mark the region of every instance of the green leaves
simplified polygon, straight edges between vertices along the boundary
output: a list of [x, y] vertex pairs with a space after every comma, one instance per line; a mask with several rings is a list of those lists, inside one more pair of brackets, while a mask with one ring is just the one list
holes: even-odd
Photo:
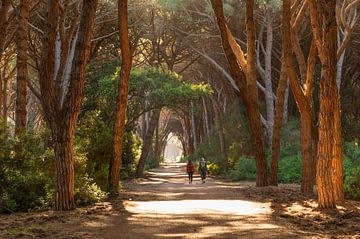
[[129, 95], [133, 104], [137, 101], [146, 101], [146, 107], [153, 109], [158, 109], [165, 107], [174, 109], [183, 107], [188, 105], [192, 100], [196, 100], [203, 96], [211, 95], [211, 90], [209, 86], [204, 84], [193, 84], [182, 81], [180, 76], [173, 72], [166, 71], [153, 68], [136, 68], [131, 74]]

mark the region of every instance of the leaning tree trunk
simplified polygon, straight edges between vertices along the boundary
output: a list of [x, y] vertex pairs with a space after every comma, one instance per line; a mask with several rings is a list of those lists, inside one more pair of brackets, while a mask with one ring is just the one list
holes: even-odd
[[17, 57], [17, 66], [16, 64], [17, 72], [16, 86], [17, 90], [16, 104], [15, 127], [15, 134], [20, 135], [25, 131], [27, 115], [27, 111], [26, 107], [27, 101], [27, 80], [28, 76], [27, 61], [27, 45], [29, 10], [29, 0], [22, 0], [20, 4], [20, 9], [18, 18], [18, 22], [16, 35]]
[[137, 167], [136, 173], [136, 177], [142, 177], [143, 175], [145, 163], [145, 161], [147, 158], [149, 154], [152, 143], [152, 141], [154, 133], [156, 126], [158, 123], [160, 115], [160, 110], [155, 110], [152, 115], [150, 120], [149, 127], [145, 136], [145, 138], [143, 144], [142, 151]]
[[255, 26], [253, 13], [254, 7], [254, 0], [248, 0], [246, 6], [246, 20], [247, 42], [247, 47], [248, 55], [246, 58], [241, 48], [237, 43], [227, 27], [221, 0], [211, 0], [212, 6], [214, 10], [222, 41], [222, 45], [228, 62], [231, 73], [236, 82], [241, 98], [242, 98], [247, 109], [251, 133], [251, 140], [256, 163], [257, 178], [256, 183], [257, 186], [268, 186], [267, 175], [267, 166], [264, 149], [263, 132], [260, 120], [260, 112], [258, 102], [258, 97], [256, 76], [255, 55]]
[[116, 110], [115, 117], [114, 129], [113, 142], [113, 158], [110, 163], [109, 172], [109, 188], [110, 192], [116, 193], [118, 191], [120, 176], [120, 172], [122, 151], [122, 147], [125, 124], [126, 114], [126, 110], [128, 98], [128, 92], [132, 58], [131, 54], [129, 38], [128, 33], [128, 21], [127, 16], [128, 12], [127, 7], [127, 0], [118, 0], [118, 14], [120, 41], [120, 45], [122, 58], [122, 62], [120, 76], [118, 86], [118, 90]]

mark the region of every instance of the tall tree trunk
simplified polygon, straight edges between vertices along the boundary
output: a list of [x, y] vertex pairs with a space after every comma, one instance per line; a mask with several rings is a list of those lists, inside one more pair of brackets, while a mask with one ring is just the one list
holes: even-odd
[[132, 58], [131, 54], [129, 38], [128, 33], [128, 7], [127, 0], [118, 0], [118, 17], [120, 44], [122, 59], [120, 77], [118, 85], [118, 90], [116, 110], [115, 117], [114, 129], [113, 142], [113, 158], [110, 163], [109, 172], [109, 187], [110, 191], [115, 193], [118, 192], [119, 181], [120, 177], [120, 173], [122, 150], [122, 144], [123, 140], [124, 130], [126, 115], [126, 110], [128, 98], [128, 92]]
[[22, 134], [25, 130], [26, 126], [27, 112], [26, 106], [27, 102], [27, 82], [28, 78], [27, 59], [27, 41], [28, 31], [29, 9], [29, 0], [21, 0], [20, 5], [20, 9], [18, 19], [17, 31], [16, 35], [17, 57], [17, 86], [16, 108], [15, 123], [15, 133], [18, 135]]
[[272, 159], [270, 169], [270, 173], [269, 184], [274, 186], [278, 186], [278, 165], [280, 157], [281, 135], [281, 130], [283, 122], [283, 111], [285, 99], [285, 93], [287, 86], [287, 78], [285, 66], [284, 61], [282, 61], [280, 77], [276, 95], [275, 116], [275, 120], [273, 129], [272, 140]]
[[247, 43], [247, 69], [246, 73], [248, 94], [249, 94], [249, 104], [247, 110], [249, 117], [250, 125], [252, 136], [252, 140], [253, 150], [255, 154], [256, 164], [257, 168], [256, 175], [257, 178], [256, 183], [257, 186], [268, 186], [267, 175], [267, 165], [264, 151], [263, 132], [260, 120], [260, 114], [258, 102], [257, 75], [256, 69], [255, 52], [255, 36], [256, 32], [255, 28], [254, 9], [255, 0], [246, 0], [246, 21]]
[[[318, 34], [318, 50], [321, 51], [320, 58], [322, 65], [322, 75], [320, 83], [320, 99], [319, 122], [318, 162], [317, 163], [317, 180], [319, 203], [319, 208], [335, 208], [337, 200], [343, 200], [343, 172], [342, 149], [341, 134], [340, 111], [340, 97], [336, 81], [337, 47], [336, 41], [337, 37], [337, 26], [335, 14], [336, 0], [318, 1], [321, 8], [322, 18], [322, 35]], [[314, 18], [312, 15], [312, 24], [319, 25]], [[312, 29], [317, 30], [319, 34], [320, 29]], [[314, 15], [316, 12], [312, 12]]]
[[145, 161], [147, 158], [149, 154], [154, 134], [155, 129], [157, 124], [158, 124], [160, 114], [160, 110], [155, 110], [152, 115], [150, 120], [149, 127], [146, 134], [143, 144], [142, 151], [137, 167], [136, 173], [136, 177], [142, 177], [143, 175], [145, 163]]

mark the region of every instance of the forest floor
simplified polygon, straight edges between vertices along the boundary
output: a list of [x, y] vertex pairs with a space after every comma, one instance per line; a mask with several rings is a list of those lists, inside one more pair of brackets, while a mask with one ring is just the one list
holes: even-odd
[[150, 171], [145, 178], [123, 182], [124, 188], [118, 198], [89, 207], [76, 209], [70, 212], [56, 212], [52, 211], [33, 213], [23, 213], [0, 216], [0, 238], [130, 238], [261, 238], [360, 238], [360, 202], [346, 201], [335, 210], [319, 211], [315, 200], [301, 196], [298, 185], [281, 185], [277, 187], [256, 188], [252, 182], [230, 182], [214, 178], [208, 178], [205, 184], [201, 184], [199, 177], [195, 177], [193, 184], [188, 184], [183, 165], [167, 165]]

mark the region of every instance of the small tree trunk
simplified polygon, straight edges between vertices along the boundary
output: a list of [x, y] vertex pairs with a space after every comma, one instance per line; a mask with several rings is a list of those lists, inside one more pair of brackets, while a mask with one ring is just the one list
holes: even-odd
[[142, 151], [137, 167], [136, 173], [136, 177], [142, 177], [143, 175], [145, 163], [145, 161], [147, 158], [149, 154], [155, 129], [157, 124], [158, 124], [160, 114], [160, 110], [155, 110], [150, 120], [149, 127], [144, 140], [143, 144]]
[[215, 117], [214, 117], [216, 124], [217, 122], [218, 130], [218, 134], [219, 138], [220, 146], [221, 157], [224, 158], [226, 157], [226, 150], [225, 139], [224, 128], [222, 120], [221, 110], [219, 107], [218, 103], [212, 98], [214, 114]]
[[276, 98], [275, 113], [275, 121], [273, 129], [272, 140], [272, 157], [270, 173], [269, 184], [274, 186], [278, 186], [278, 164], [280, 157], [281, 134], [281, 130], [283, 122], [283, 111], [284, 105], [285, 93], [287, 86], [287, 77], [284, 63], [282, 63], [281, 70], [280, 78], [278, 86]]
[[210, 128], [209, 130], [209, 125], [208, 112], [206, 103], [204, 98], [202, 96], [202, 101], [204, 113], [205, 128], [206, 134], [205, 134], [207, 138], [209, 136]]
[[196, 124], [194, 108], [194, 104], [195, 103], [191, 102], [191, 124], [193, 139], [194, 150], [198, 149], [197, 148], [197, 139]]
[[3, 83], [4, 83], [3, 90], [4, 88], [3, 93], [3, 110], [2, 115], [3, 121], [6, 126], [7, 123], [7, 116], [8, 106], [7, 108], [8, 100], [8, 93], [9, 85], [8, 87], [9, 82], [7, 77], [5, 75], [5, 70], [3, 70], [3, 74], [2, 75], [4, 80]]
[[311, 195], [313, 191], [315, 168], [313, 157], [313, 153], [312, 130], [312, 119], [311, 112], [305, 111], [301, 113], [300, 132], [301, 149], [302, 167], [302, 175], [301, 192], [309, 196]]
[[15, 133], [18, 135], [22, 134], [25, 131], [27, 115], [27, 111], [26, 107], [27, 101], [27, 82], [28, 78], [27, 59], [27, 43], [28, 29], [29, 7], [29, 0], [22, 0], [20, 4], [20, 12], [18, 18], [18, 23], [16, 36], [17, 54], [17, 88], [16, 106], [15, 125]]
[[272, 85], [272, 69], [271, 71], [272, 65], [272, 52], [273, 38], [272, 15], [272, 11], [271, 7], [268, 7], [266, 15], [267, 23], [267, 31], [265, 60], [265, 97], [267, 118], [267, 125], [266, 129], [267, 129], [268, 142], [269, 148], [272, 148], [272, 140], [274, 121], [274, 103]]

